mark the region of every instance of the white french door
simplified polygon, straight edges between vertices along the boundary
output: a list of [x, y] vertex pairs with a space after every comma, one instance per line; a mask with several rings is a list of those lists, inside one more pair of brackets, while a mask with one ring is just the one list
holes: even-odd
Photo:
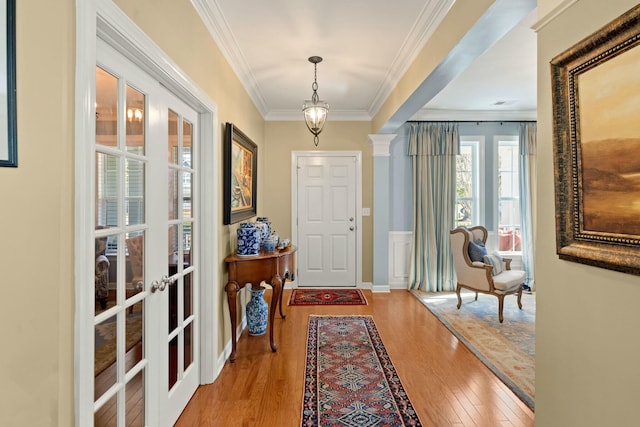
[[97, 49], [96, 84], [95, 197], [95, 268], [94, 419], [94, 426], [164, 426], [173, 424], [197, 387], [199, 381], [198, 302], [198, 223], [194, 186], [197, 181], [198, 115], [157, 82], [99, 39]]
[[357, 158], [353, 156], [325, 156], [319, 155], [298, 157], [296, 166], [297, 176], [297, 240], [299, 248], [298, 253], [298, 286], [325, 287], [357, 286], [357, 239], [359, 218], [357, 214]]

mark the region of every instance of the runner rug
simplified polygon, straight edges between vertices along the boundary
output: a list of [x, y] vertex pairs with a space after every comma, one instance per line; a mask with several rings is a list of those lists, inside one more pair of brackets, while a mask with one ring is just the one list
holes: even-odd
[[522, 294], [522, 310], [518, 309], [516, 296], [507, 296], [504, 301], [504, 323], [498, 321], [498, 302], [495, 296], [480, 293], [476, 302], [475, 293], [463, 291], [461, 309], [457, 309], [457, 298], [455, 292], [443, 292], [433, 293], [411, 290], [414, 295], [473, 353], [530, 408], [534, 411], [535, 387], [535, 318], [536, 306], [535, 295]]
[[387, 353], [371, 316], [319, 316], [312, 315], [309, 319], [306, 362], [305, 386], [303, 404], [302, 427], [339, 427], [356, 426], [361, 427], [422, 426]]
[[363, 293], [360, 289], [293, 289], [289, 301], [289, 305], [367, 305], [367, 300]]

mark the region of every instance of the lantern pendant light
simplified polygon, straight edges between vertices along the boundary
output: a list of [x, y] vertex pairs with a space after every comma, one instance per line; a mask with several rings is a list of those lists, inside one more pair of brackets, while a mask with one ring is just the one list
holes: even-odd
[[305, 100], [302, 110], [303, 110], [306, 124], [309, 130], [314, 136], [314, 143], [317, 148], [319, 141], [318, 136], [323, 129], [325, 124], [327, 115], [329, 108], [329, 104], [319, 99], [317, 92], [318, 87], [317, 80], [317, 64], [321, 62], [324, 58], [317, 56], [312, 56], [307, 59], [314, 64], [314, 81], [312, 85], [313, 94], [312, 95], [311, 100]]

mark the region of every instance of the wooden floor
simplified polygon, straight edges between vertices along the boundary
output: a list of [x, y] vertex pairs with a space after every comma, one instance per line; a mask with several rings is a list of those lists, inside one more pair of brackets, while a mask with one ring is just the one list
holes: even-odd
[[408, 291], [395, 291], [375, 294], [365, 291], [369, 304], [364, 306], [286, 306], [291, 290], [286, 290], [284, 296], [285, 320], [276, 316], [275, 327], [278, 352], [271, 352], [267, 335], [257, 337], [249, 336], [245, 330], [238, 343], [238, 359], [232, 364], [227, 361], [221, 373], [214, 383], [199, 388], [177, 422], [176, 426], [252, 426], [300, 426], [308, 318], [309, 314], [338, 315], [372, 315], [381, 337], [423, 426], [534, 426], [534, 413], [523, 403], [481, 362], [461, 343]]

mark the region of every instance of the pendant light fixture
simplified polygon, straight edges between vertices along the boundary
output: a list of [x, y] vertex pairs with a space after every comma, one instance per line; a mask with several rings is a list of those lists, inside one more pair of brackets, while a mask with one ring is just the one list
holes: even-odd
[[323, 129], [325, 124], [327, 115], [329, 108], [329, 104], [319, 99], [317, 92], [318, 87], [317, 80], [317, 64], [321, 62], [324, 58], [317, 56], [308, 57], [309, 62], [314, 63], [314, 81], [312, 85], [313, 94], [312, 95], [311, 100], [305, 100], [303, 107], [305, 122], [309, 130], [314, 136], [314, 143], [317, 148], [319, 141], [318, 136]]

